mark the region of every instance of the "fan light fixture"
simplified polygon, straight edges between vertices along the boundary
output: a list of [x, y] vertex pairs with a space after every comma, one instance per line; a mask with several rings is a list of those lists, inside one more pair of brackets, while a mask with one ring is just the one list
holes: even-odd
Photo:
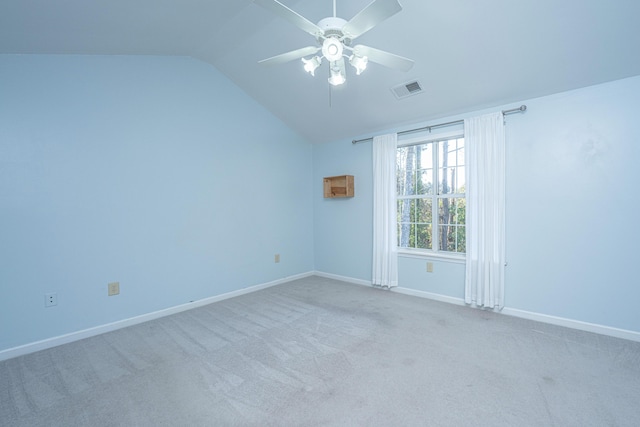
[[322, 48], [322, 52], [324, 56], [328, 61], [333, 62], [338, 60], [342, 57], [343, 51], [343, 46], [341, 42], [337, 39], [332, 37], [329, 37], [324, 40]]
[[[330, 73], [329, 83], [335, 86], [343, 84], [346, 80], [344, 65], [337, 62], [348, 56], [342, 54], [345, 48], [340, 40], [333, 38], [328, 38], [324, 40], [322, 48], [323, 58], [327, 59], [330, 63]], [[358, 76], [366, 69], [368, 61], [368, 57], [354, 53], [349, 57], [349, 62], [354, 68]], [[315, 71], [321, 64], [322, 58], [315, 56], [310, 59], [302, 58], [304, 66], [304, 70], [308, 72], [314, 77]], [[348, 46], [347, 49], [352, 50]]]
[[[398, 0], [374, 0], [348, 21], [338, 17], [336, 13], [336, 0], [333, 0], [333, 16], [323, 18], [316, 24], [303, 17], [277, 0], [253, 0], [253, 2], [269, 10], [314, 37], [317, 43], [315, 46], [308, 46], [259, 61], [260, 64], [267, 66], [281, 64], [296, 59], [302, 59], [304, 70], [312, 75], [321, 64], [323, 58], [328, 60], [330, 67], [329, 83], [333, 86], [343, 84], [346, 80], [345, 57], [359, 76], [365, 70], [369, 61], [394, 69], [406, 72], [414, 65], [412, 60], [385, 51], [362, 45], [352, 45], [353, 40], [365, 33], [383, 21], [401, 11], [402, 7]], [[323, 56], [315, 56], [320, 50]]]
[[331, 85], [336, 86], [343, 84], [346, 80], [345, 72], [344, 67], [340, 66], [339, 62], [332, 62], [330, 69], [330, 76], [328, 80]]
[[359, 75], [366, 69], [368, 61], [368, 58], [365, 56], [360, 56], [353, 54], [350, 58], [350, 63], [356, 70], [356, 74]]
[[[346, 80], [343, 56], [348, 57], [344, 55], [345, 45], [338, 38], [332, 37], [328, 37], [324, 39], [321, 50], [324, 58], [330, 62], [330, 76], [328, 80], [330, 84], [335, 86], [343, 84]], [[358, 76], [366, 69], [368, 61], [367, 56], [354, 53], [349, 57], [349, 62], [355, 69]], [[315, 71], [322, 62], [322, 58], [315, 56], [310, 59], [302, 58], [304, 66], [304, 70], [308, 72], [314, 77]], [[345, 49], [354, 50], [347, 46]]]
[[[323, 54], [322, 58], [316, 55], [308, 59], [303, 57], [302, 59], [304, 70], [315, 77], [315, 70], [321, 65], [323, 57], [330, 62], [330, 76], [328, 80], [330, 84], [335, 86], [343, 84], [346, 80], [343, 57], [347, 57], [344, 53], [345, 45], [338, 39], [333, 37], [327, 37], [324, 41], [321, 49]], [[349, 62], [355, 69], [358, 76], [366, 69], [368, 61], [368, 57], [354, 53], [349, 57]], [[348, 50], [354, 50], [349, 47], [347, 47]]]
[[302, 58], [302, 62], [304, 63], [304, 70], [311, 74], [313, 77], [315, 74], [315, 70], [320, 66], [321, 62], [321, 58], [317, 56], [314, 56], [314, 57], [310, 59]]

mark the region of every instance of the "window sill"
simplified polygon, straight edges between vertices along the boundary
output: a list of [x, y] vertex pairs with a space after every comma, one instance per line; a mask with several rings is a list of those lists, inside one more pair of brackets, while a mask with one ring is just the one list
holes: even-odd
[[445, 253], [428, 252], [419, 250], [414, 250], [406, 248], [398, 249], [398, 257], [411, 258], [424, 259], [444, 262], [448, 262], [462, 264], [466, 264], [466, 256], [464, 255], [445, 254]]

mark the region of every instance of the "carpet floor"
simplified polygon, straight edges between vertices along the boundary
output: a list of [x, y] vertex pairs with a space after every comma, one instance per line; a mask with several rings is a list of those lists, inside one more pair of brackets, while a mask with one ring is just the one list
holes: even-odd
[[313, 276], [102, 335], [0, 362], [0, 425], [5, 426], [578, 426], [640, 426], [640, 343], [530, 321]]

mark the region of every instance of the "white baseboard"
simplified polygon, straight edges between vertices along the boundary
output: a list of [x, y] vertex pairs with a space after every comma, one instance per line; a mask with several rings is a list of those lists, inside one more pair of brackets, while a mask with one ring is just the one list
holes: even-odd
[[[370, 281], [343, 276], [317, 271], [312, 271], [288, 277], [188, 303], [103, 325], [39, 341], [0, 351], [0, 361], [69, 343], [167, 316], [227, 299], [314, 275], [322, 277], [363, 286], [372, 287]], [[640, 332], [633, 331], [532, 312], [505, 307], [500, 313], [506, 315], [537, 321], [594, 333], [640, 342]], [[407, 295], [434, 300], [461, 306], [466, 306], [463, 299], [449, 296], [401, 287], [391, 288], [391, 291]]]
[[526, 319], [533, 320], [556, 325], [613, 337], [620, 338], [632, 341], [640, 342], [640, 332], [622, 329], [565, 318], [505, 307], [501, 312], [503, 314]]
[[174, 314], [238, 296], [264, 289], [314, 275], [314, 271], [300, 274], [253, 286], [184, 304], [126, 319], [94, 327], [47, 339], [0, 351], [0, 361], [39, 351], [91, 337]]
[[[633, 341], [640, 342], [640, 332], [622, 329], [565, 318], [517, 309], [506, 307], [498, 313], [506, 315], [579, 330]], [[477, 308], [464, 303], [465, 299], [401, 287], [394, 287], [391, 291], [407, 295], [419, 297], [471, 308]], [[315, 275], [367, 286], [371, 286], [370, 282], [364, 280], [334, 275], [316, 271]]]
[[371, 281], [364, 280], [360, 279], [351, 278], [351, 277], [337, 275], [329, 273], [318, 271], [314, 271], [313, 274], [317, 276], [332, 279], [350, 283], [356, 284], [364, 286], [372, 287]]
[[464, 299], [429, 292], [416, 290], [408, 288], [400, 287], [390, 289], [394, 292], [424, 298], [461, 306], [465, 306]]

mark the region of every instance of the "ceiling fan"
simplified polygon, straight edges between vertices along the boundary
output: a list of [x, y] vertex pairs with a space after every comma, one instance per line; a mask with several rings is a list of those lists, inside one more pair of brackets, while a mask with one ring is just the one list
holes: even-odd
[[[273, 65], [280, 64], [301, 58], [306, 71], [313, 75], [324, 59], [330, 63], [330, 76], [328, 80], [331, 85], [340, 85], [346, 81], [345, 62], [346, 57], [355, 69], [358, 76], [364, 71], [369, 61], [391, 68], [407, 72], [414, 65], [412, 60], [385, 51], [362, 45], [351, 46], [352, 41], [374, 27], [381, 22], [401, 11], [402, 7], [397, 0], [374, 0], [351, 19], [347, 21], [336, 16], [336, 0], [333, 1], [333, 16], [325, 18], [315, 24], [276, 0], [254, 0], [254, 2], [288, 21], [316, 38], [318, 45], [305, 47], [259, 61], [263, 65]], [[321, 51], [322, 56], [315, 55]]]

